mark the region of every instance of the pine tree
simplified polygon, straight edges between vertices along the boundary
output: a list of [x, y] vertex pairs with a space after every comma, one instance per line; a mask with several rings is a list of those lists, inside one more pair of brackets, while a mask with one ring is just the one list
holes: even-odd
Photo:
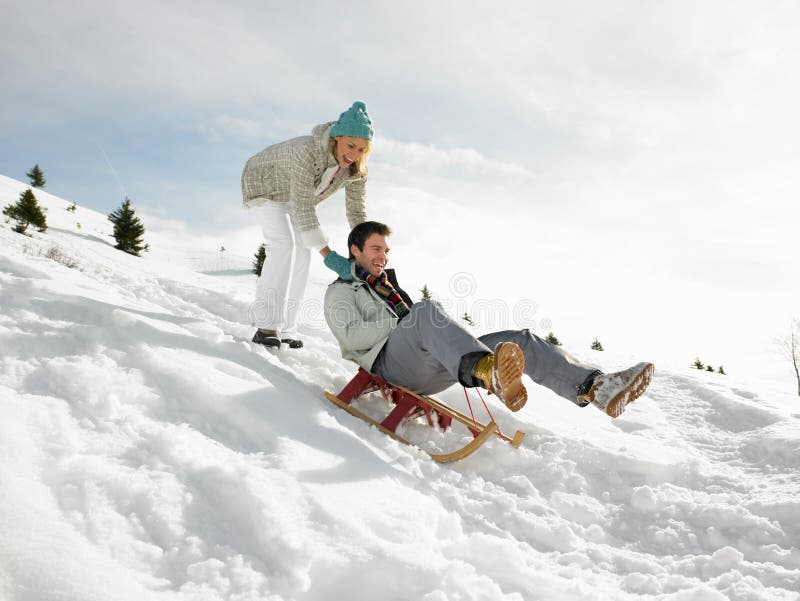
[[561, 343], [557, 337], [556, 337], [552, 331], [546, 336], [546, 341], [551, 344], [557, 346], [561, 346]]
[[428, 285], [424, 285], [422, 289], [420, 289], [421, 295], [421, 300], [432, 300], [432, 297], [430, 291], [427, 286]]
[[706, 371], [709, 372], [714, 372], [714, 368], [710, 365], [709, 365], [707, 366], [706, 367]]
[[726, 373], [723, 368], [723, 366], [719, 366], [718, 370], [717, 370], [719, 374], [724, 375], [726, 375]]
[[32, 190], [28, 188], [21, 194], [17, 204], [6, 206], [3, 210], [3, 214], [7, 216], [9, 220], [13, 220], [17, 223], [12, 229], [18, 233], [25, 234], [28, 226], [33, 225], [37, 228], [39, 232], [45, 232], [47, 228], [46, 217], [37, 200]]
[[265, 258], [266, 258], [266, 245], [263, 243], [259, 245], [259, 246], [257, 251], [254, 256], [254, 260], [252, 266], [253, 267], [252, 272], [258, 276], [260, 276]]
[[74, 202], [72, 205], [66, 208], [66, 211], [70, 212], [75, 213], [77, 206]]
[[44, 188], [46, 181], [43, 173], [38, 164], [37, 164], [26, 174], [30, 181], [31, 186], [39, 188]]
[[461, 318], [466, 322], [471, 326], [473, 326], [475, 325], [472, 319], [469, 315], [469, 314], [465, 312], [463, 317]]
[[705, 366], [698, 357], [697, 357], [694, 362], [692, 366], [692, 367], [696, 369], [701, 370], [705, 369]]
[[143, 244], [143, 237], [145, 229], [139, 218], [135, 216], [135, 212], [131, 207], [131, 203], [130, 199], [126, 197], [121, 206], [108, 216], [108, 220], [114, 224], [114, 231], [113, 235], [117, 243], [115, 248], [136, 256], [140, 256], [141, 252], [149, 249], [149, 245]]
[[591, 345], [591, 349], [594, 350], [598, 351], [602, 351], [604, 350], [602, 345], [599, 340], [595, 338]]

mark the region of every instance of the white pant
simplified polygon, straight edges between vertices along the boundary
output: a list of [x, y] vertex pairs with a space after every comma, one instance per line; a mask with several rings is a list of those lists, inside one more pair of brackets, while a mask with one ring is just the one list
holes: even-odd
[[281, 338], [297, 338], [297, 319], [300, 306], [303, 301], [308, 277], [310, 260], [310, 249], [303, 245], [299, 228], [290, 215], [288, 203], [269, 202], [251, 210], [255, 218], [261, 225], [266, 248], [266, 255], [261, 274], [257, 281], [256, 299], [250, 309], [250, 318], [255, 327], [280, 331]]

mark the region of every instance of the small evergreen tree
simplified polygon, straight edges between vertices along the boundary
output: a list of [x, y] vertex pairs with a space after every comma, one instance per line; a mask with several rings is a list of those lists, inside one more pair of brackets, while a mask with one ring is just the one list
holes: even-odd
[[75, 203], [72, 204], [72, 205], [66, 208], [66, 211], [70, 212], [75, 213], [77, 207]]
[[31, 186], [39, 188], [44, 188], [46, 181], [43, 173], [38, 164], [37, 164], [26, 174], [30, 181]]
[[427, 286], [428, 285], [424, 285], [422, 289], [420, 289], [421, 295], [421, 300], [432, 300], [432, 297], [430, 291]]
[[599, 340], [595, 338], [591, 345], [591, 349], [594, 350], [598, 351], [602, 351], [604, 350], [602, 345]]
[[7, 216], [8, 220], [12, 220], [16, 221], [16, 225], [12, 229], [17, 232], [25, 235], [28, 225], [34, 225], [40, 233], [46, 231], [47, 227], [45, 214], [39, 205], [35, 196], [29, 187], [21, 194], [17, 204], [6, 206], [3, 210], [3, 214]]
[[706, 371], [709, 372], [714, 372], [714, 368], [710, 365], [709, 365], [707, 366], [706, 367]]
[[471, 326], [473, 326], [475, 325], [472, 319], [469, 315], [469, 314], [465, 312], [463, 317], [461, 318], [466, 322]]
[[264, 261], [266, 257], [266, 245], [263, 243], [259, 245], [259, 246], [254, 256], [254, 260], [252, 266], [252, 272], [260, 277]]
[[694, 362], [692, 366], [692, 367], [696, 369], [701, 370], [705, 369], [705, 366], [699, 358], [700, 357], [697, 357]]
[[719, 374], [726, 375], [726, 373], [723, 368], [724, 367], [720, 366], [717, 371]]
[[141, 252], [149, 249], [148, 245], [143, 244], [143, 236], [145, 232], [145, 228], [131, 206], [130, 198], [126, 197], [121, 206], [108, 216], [108, 220], [114, 224], [114, 231], [113, 235], [117, 243], [115, 248], [136, 256], [140, 256]]
[[557, 346], [561, 346], [561, 343], [557, 337], [556, 337], [552, 331], [546, 336], [546, 341], [551, 344]]

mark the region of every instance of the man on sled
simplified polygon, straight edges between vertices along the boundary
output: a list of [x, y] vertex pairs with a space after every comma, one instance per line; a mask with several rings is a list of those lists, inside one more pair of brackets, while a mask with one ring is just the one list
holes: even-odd
[[652, 364], [643, 362], [623, 371], [609, 374], [585, 364], [526, 329], [494, 332], [476, 338], [429, 300], [412, 303], [385, 268], [389, 251], [388, 241], [391, 231], [385, 224], [369, 220], [354, 227], [347, 240], [351, 263], [349, 275], [344, 273], [327, 288], [324, 305], [326, 321], [337, 340], [343, 357], [354, 361], [370, 373], [420, 394], [435, 394], [457, 382], [466, 387], [482, 387], [502, 400], [511, 411], [519, 411], [527, 402], [527, 392], [522, 382], [523, 374], [579, 406], [594, 405], [612, 417], [622, 414], [626, 406], [642, 394], [651, 380], [654, 368]]

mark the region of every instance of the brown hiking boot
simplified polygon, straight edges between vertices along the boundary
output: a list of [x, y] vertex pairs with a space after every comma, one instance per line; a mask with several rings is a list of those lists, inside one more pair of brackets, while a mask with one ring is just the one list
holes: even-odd
[[517, 344], [512, 342], [502, 342], [497, 344], [493, 352], [481, 358], [477, 363], [473, 372], [473, 376], [482, 382], [487, 391], [501, 399], [513, 413], [519, 410], [527, 403], [527, 392], [522, 382], [525, 361], [523, 352]]
[[619, 417], [625, 410], [626, 406], [644, 393], [652, 378], [654, 371], [653, 363], [642, 362], [626, 370], [609, 374], [601, 374], [595, 377], [590, 389], [586, 394], [579, 395], [578, 400], [590, 402], [613, 418]]

